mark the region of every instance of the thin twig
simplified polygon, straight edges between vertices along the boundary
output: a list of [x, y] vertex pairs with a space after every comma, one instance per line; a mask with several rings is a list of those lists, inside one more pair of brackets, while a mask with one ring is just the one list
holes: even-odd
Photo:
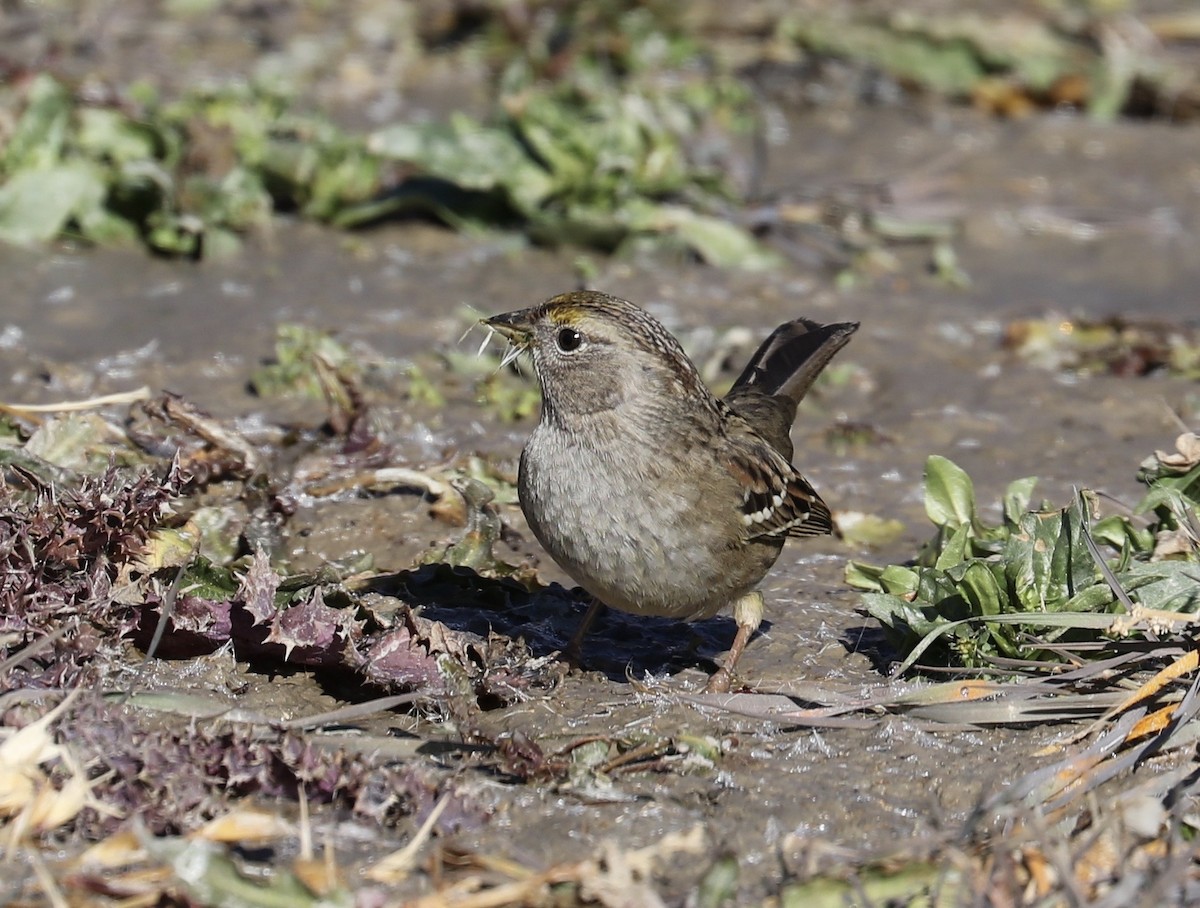
[[149, 386], [143, 386], [132, 391], [114, 393], [76, 401], [69, 401], [47, 404], [24, 404], [0, 403], [0, 411], [14, 413], [36, 413], [75, 412], [94, 409], [114, 404], [131, 403], [148, 399], [152, 395]]

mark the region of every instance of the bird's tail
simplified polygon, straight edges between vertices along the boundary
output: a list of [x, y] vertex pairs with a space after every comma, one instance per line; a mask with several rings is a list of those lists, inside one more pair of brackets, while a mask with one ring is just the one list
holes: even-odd
[[825, 325], [803, 318], [799, 318], [776, 329], [757, 350], [742, 373], [735, 382], [730, 393], [731, 397], [743, 390], [754, 389], [761, 393], [786, 398], [794, 407], [799, 404], [818, 376], [832, 358], [850, 339], [859, 326], [857, 322], [840, 323]]

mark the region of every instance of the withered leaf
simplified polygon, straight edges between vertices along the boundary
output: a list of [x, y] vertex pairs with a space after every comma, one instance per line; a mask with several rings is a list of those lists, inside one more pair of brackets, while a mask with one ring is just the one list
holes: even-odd
[[254, 625], [264, 624], [272, 621], [276, 616], [275, 596], [280, 583], [280, 576], [271, 568], [269, 558], [263, 549], [259, 548], [254, 555], [249, 569], [243, 577], [237, 595], [244, 608], [252, 617]]
[[276, 613], [265, 641], [285, 646], [285, 660], [314, 665], [341, 664], [345, 661], [344, 655], [353, 651], [353, 645], [361, 636], [363, 623], [356, 620], [352, 613], [327, 606], [319, 587], [314, 589], [310, 598]]

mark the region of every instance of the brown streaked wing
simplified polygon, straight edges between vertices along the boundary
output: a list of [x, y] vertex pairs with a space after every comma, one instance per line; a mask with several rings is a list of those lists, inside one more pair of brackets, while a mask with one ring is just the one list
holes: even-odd
[[741, 511], [748, 538], [780, 536], [812, 536], [832, 532], [832, 522], [829, 510], [809, 483], [770, 445], [753, 433], [729, 435], [734, 451], [724, 466], [744, 490]]

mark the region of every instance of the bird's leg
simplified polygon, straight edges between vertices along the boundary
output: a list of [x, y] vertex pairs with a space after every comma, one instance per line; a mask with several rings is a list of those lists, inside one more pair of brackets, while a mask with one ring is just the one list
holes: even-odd
[[590, 605], [582, 620], [563, 654], [566, 661], [574, 668], [579, 668], [581, 664], [581, 652], [583, 642], [596, 618], [604, 608], [603, 602], [595, 597], [591, 597]]
[[729, 691], [732, 679], [733, 671], [743, 651], [754, 633], [760, 625], [764, 614], [764, 600], [761, 592], [754, 590], [744, 595], [735, 602], [733, 609], [733, 616], [737, 626], [737, 633], [722, 665], [711, 677], [704, 691], [710, 693], [725, 693]]

